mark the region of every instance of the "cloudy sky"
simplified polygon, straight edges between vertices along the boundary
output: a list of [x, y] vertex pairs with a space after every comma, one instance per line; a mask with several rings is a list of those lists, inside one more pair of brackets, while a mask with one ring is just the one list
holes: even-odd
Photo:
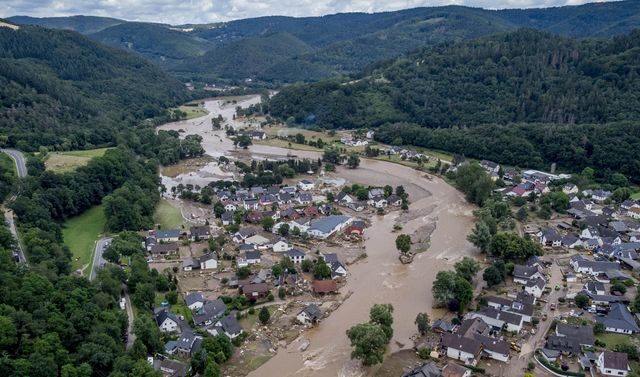
[[271, 15], [304, 16], [315, 16], [343, 12], [374, 12], [403, 9], [422, 6], [433, 6], [453, 4], [496, 9], [507, 8], [521, 8], [576, 5], [594, 1], [586, 0], [0, 0], [0, 18], [15, 15], [27, 15], [37, 17], [65, 16], [81, 14], [85, 15], [106, 16], [135, 21], [146, 21], [176, 24], [185, 23], [204, 23]]

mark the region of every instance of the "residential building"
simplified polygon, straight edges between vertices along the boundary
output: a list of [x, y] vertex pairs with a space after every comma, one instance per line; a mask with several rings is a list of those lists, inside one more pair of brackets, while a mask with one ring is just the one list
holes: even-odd
[[161, 373], [163, 377], [186, 377], [191, 369], [190, 365], [183, 363], [179, 361], [166, 358], [162, 358], [154, 359], [151, 357], [149, 357], [149, 362], [153, 367], [153, 368]]
[[291, 249], [291, 246], [287, 240], [281, 237], [278, 241], [273, 244], [272, 248], [273, 252], [285, 252]]
[[441, 344], [446, 351], [447, 356], [453, 359], [459, 360], [466, 364], [475, 366], [482, 352], [482, 343], [472, 338], [463, 337], [457, 334], [443, 333]]
[[201, 346], [202, 342], [202, 337], [196, 335], [191, 329], [183, 331], [177, 340], [171, 340], [166, 343], [164, 348], [167, 353], [171, 355], [177, 354], [181, 357], [186, 358], [190, 358], [194, 353], [198, 352]]
[[531, 280], [535, 280], [540, 279], [545, 277], [538, 266], [533, 266], [515, 265], [513, 272], [513, 279], [515, 283], [523, 284], [527, 284]]
[[442, 377], [470, 377], [472, 372], [471, 370], [453, 362], [449, 362], [442, 370]]
[[337, 232], [343, 229], [351, 223], [352, 219], [348, 216], [336, 215], [332, 215], [325, 218], [318, 219], [312, 222], [307, 232], [310, 236], [314, 238], [325, 239]]
[[179, 248], [177, 242], [172, 242], [168, 243], [161, 243], [155, 244], [151, 246], [149, 251], [151, 255], [155, 258], [168, 255], [173, 255], [177, 254]]
[[313, 182], [307, 179], [303, 179], [297, 183], [297, 187], [301, 190], [304, 191], [308, 191], [314, 189], [315, 186]]
[[524, 288], [525, 292], [526, 292], [532, 295], [537, 298], [541, 297], [542, 293], [544, 292], [545, 284], [546, 286], [546, 282], [543, 278], [539, 278], [535, 280], [530, 280], [525, 284]]
[[302, 263], [302, 262], [305, 258], [306, 254], [302, 251], [297, 249], [292, 249], [287, 251], [287, 255], [292, 262], [296, 264]]
[[402, 377], [441, 377], [442, 373], [438, 367], [433, 361], [428, 363], [424, 363], [414, 368], [408, 372], [403, 374]]
[[535, 307], [533, 302], [529, 303], [522, 302], [521, 300], [511, 300], [506, 298], [493, 296], [487, 297], [487, 302], [488, 306], [492, 307], [498, 310], [514, 313], [522, 316], [524, 322], [530, 323], [532, 319], [533, 314]]
[[251, 300], [256, 300], [262, 298], [267, 297], [270, 292], [270, 286], [266, 283], [252, 283], [244, 285], [240, 288], [240, 293], [244, 295]]
[[199, 258], [200, 265], [200, 269], [217, 269], [218, 267], [218, 259], [215, 253], [210, 253], [203, 256]]
[[315, 304], [311, 304], [306, 306], [300, 311], [296, 317], [297, 320], [304, 325], [308, 326], [313, 325], [319, 321], [322, 317], [322, 313], [319, 307]]
[[478, 312], [472, 312], [468, 313], [469, 318], [480, 318], [486, 323], [497, 329], [501, 329], [504, 327], [507, 331], [519, 333], [523, 324], [523, 320], [522, 316], [514, 313], [506, 312], [489, 307], [487, 307]]
[[261, 255], [259, 251], [249, 251], [245, 252], [245, 259], [246, 261], [249, 265], [262, 263], [261, 262]]
[[155, 237], [158, 243], [159, 242], [177, 242], [179, 239], [180, 235], [180, 231], [175, 229], [170, 229], [172, 230], [156, 230], [155, 233]]
[[224, 334], [231, 339], [234, 339], [243, 333], [243, 329], [239, 324], [236, 319], [235, 314], [231, 314], [222, 318], [215, 324], [214, 328], [208, 331], [213, 335], [217, 335]]
[[193, 315], [192, 314], [193, 321], [196, 326], [207, 326], [212, 324], [223, 316], [227, 309], [227, 308], [223, 301], [219, 299], [212, 301], [206, 301], [201, 308], [195, 311]]
[[173, 332], [180, 331], [179, 320], [177, 316], [171, 312], [166, 309], [159, 309], [155, 314], [155, 319], [158, 326], [161, 332]]
[[579, 345], [583, 347], [593, 347], [595, 343], [595, 340], [592, 326], [580, 325], [575, 325], [566, 323], [558, 322], [556, 326], [556, 335], [560, 337], [564, 337], [572, 339], [578, 342]]
[[626, 306], [620, 303], [611, 303], [609, 313], [604, 317], [597, 317], [596, 321], [603, 324], [606, 330], [604, 331], [625, 334], [635, 334], [640, 332], [640, 328], [636, 323], [632, 315], [629, 311]]
[[184, 271], [192, 271], [192, 270], [200, 268], [200, 262], [193, 258], [185, 258], [182, 263], [182, 267]]
[[187, 307], [191, 310], [197, 310], [201, 308], [204, 304], [204, 299], [201, 293], [197, 292], [193, 292], [185, 296], [184, 300]]
[[322, 295], [325, 294], [338, 292], [337, 284], [335, 280], [315, 280], [312, 285], [312, 289], [314, 293]]
[[189, 235], [190, 233], [190, 238], [192, 241], [201, 240], [207, 240], [212, 237], [211, 236], [211, 230], [209, 226], [200, 226], [196, 227], [191, 227], [190, 230]]
[[392, 206], [400, 206], [402, 203], [402, 199], [398, 196], [394, 194], [393, 194], [386, 198], [388, 204]]
[[619, 376], [626, 377], [631, 370], [628, 361], [628, 357], [626, 353], [619, 352], [603, 351], [599, 356], [596, 363], [598, 369], [601, 374], [608, 376]]

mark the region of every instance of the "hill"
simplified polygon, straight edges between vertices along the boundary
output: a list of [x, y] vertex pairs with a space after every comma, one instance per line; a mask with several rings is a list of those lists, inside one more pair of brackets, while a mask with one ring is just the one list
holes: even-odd
[[87, 16], [77, 15], [79, 16], [59, 17], [48, 17], [40, 18], [25, 16], [13, 16], [6, 19], [17, 24], [39, 26], [50, 28], [70, 30], [85, 34], [94, 33], [112, 26], [124, 23], [125, 21], [117, 19], [104, 17]]
[[17, 31], [0, 26], [0, 133], [9, 136], [8, 145], [24, 150], [37, 150], [40, 145], [53, 146], [57, 149], [76, 149], [113, 142], [115, 129], [138, 124], [140, 120], [164, 115], [166, 108], [186, 100], [188, 96], [182, 84], [145, 60], [120, 50], [101, 45], [75, 32], [22, 26]]
[[382, 126], [377, 138], [386, 142], [414, 144], [524, 166], [544, 166], [551, 162], [558, 162], [562, 167], [573, 168], [588, 165], [621, 170], [628, 175], [640, 171], [640, 126], [634, 123], [640, 116], [640, 30], [608, 41], [597, 39], [576, 40], [531, 30], [521, 31], [456, 43], [447, 43], [404, 56], [363, 74], [359, 80], [350, 81], [330, 80], [308, 85], [294, 85], [283, 89], [270, 101], [271, 114], [284, 119], [293, 117], [297, 123], [326, 128], [353, 128]]
[[[222, 45], [211, 50], [201, 57], [192, 60], [176, 67], [171, 71], [185, 75], [191, 75], [191, 78], [204, 79], [210, 78], [240, 80], [247, 78], [263, 77], [264, 72], [271, 67], [290, 58], [310, 52], [312, 48], [301, 40], [287, 33], [278, 33], [261, 36], [252, 36]], [[304, 71], [300, 71], [301, 76], [306, 73]]]
[[[248, 78], [277, 83], [316, 80], [346, 74], [354, 74], [371, 64], [390, 59], [422, 47], [431, 46], [447, 41], [460, 41], [525, 28], [530, 28], [573, 37], [608, 37], [629, 32], [635, 28], [640, 28], [640, 0], [621, 1], [538, 9], [522, 9], [492, 10], [459, 6], [426, 7], [379, 13], [348, 13], [300, 18], [277, 16], [263, 17], [202, 25], [184, 25], [176, 27], [158, 24], [127, 23], [123, 21], [93, 17], [45, 18], [40, 19], [13, 17], [11, 21], [36, 24], [51, 27], [64, 27], [86, 33], [98, 41], [139, 53], [144, 57], [185, 79], [217, 80], [236, 82]], [[263, 62], [245, 61], [259, 55]], [[290, 50], [283, 44], [288, 37], [292, 42]], [[236, 63], [238, 70], [230, 69]]]
[[162, 66], [169, 66], [181, 62], [185, 59], [201, 56], [213, 47], [212, 43], [191, 34], [171, 29], [165, 25], [146, 23], [129, 22], [116, 25], [89, 35], [92, 39], [111, 46], [138, 53], [147, 59]]

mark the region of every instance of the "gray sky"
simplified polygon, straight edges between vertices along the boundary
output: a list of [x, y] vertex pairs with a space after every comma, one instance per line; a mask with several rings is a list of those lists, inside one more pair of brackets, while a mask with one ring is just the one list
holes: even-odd
[[374, 12], [396, 10], [424, 6], [433, 6], [453, 4], [496, 9], [542, 7], [585, 4], [590, 0], [0, 0], [0, 17], [6, 17], [16, 15], [25, 15], [38, 17], [66, 16], [79, 14], [111, 17], [134, 21], [160, 22], [173, 24], [190, 23], [203, 23], [272, 15], [301, 16], [316, 16], [344, 12]]

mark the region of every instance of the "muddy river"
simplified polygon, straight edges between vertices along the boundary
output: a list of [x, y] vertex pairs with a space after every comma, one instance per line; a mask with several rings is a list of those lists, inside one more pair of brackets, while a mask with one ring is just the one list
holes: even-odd
[[[365, 376], [375, 373], [375, 368], [361, 368], [359, 362], [350, 360], [351, 349], [345, 331], [355, 324], [367, 321], [370, 307], [376, 303], [391, 303], [394, 307], [394, 335], [389, 348], [390, 352], [413, 347], [411, 338], [417, 331], [414, 320], [418, 312], [430, 312], [433, 320], [442, 314], [432, 309], [431, 285], [438, 271], [453, 268], [453, 264], [464, 256], [477, 253], [476, 249], [465, 239], [473, 224], [473, 207], [466, 202], [462, 194], [439, 178], [427, 179], [424, 174], [413, 169], [388, 162], [363, 159], [359, 168], [352, 170], [339, 167], [335, 175], [351, 182], [373, 185], [403, 185], [409, 194], [410, 212], [401, 216], [397, 212], [371, 218], [372, 226], [365, 231], [365, 242], [367, 258], [349, 267], [348, 281], [342, 292], [352, 292], [351, 296], [316, 328], [306, 332], [300, 337], [310, 341], [310, 347], [304, 352], [299, 352], [300, 341], [295, 341], [286, 348], [280, 348], [274, 357], [249, 375], [255, 377], [315, 376]], [[203, 147], [211, 157], [226, 156], [241, 158], [282, 158], [293, 152], [287, 149], [255, 144], [247, 150], [237, 150], [222, 131], [211, 131], [210, 119], [220, 113], [234, 127], [247, 126], [243, 122], [231, 120], [235, 106], [246, 106], [259, 100], [259, 97], [245, 97], [235, 105], [224, 105], [224, 100], [206, 101], [205, 106], [210, 114], [201, 118], [164, 125], [161, 129], [180, 129], [203, 136]], [[430, 224], [435, 225], [429, 249], [417, 255], [412, 264], [402, 266], [397, 257], [393, 227], [398, 222], [403, 225], [402, 233], [412, 234]], [[204, 172], [190, 171], [172, 178], [163, 176], [163, 180], [174, 182], [189, 179], [211, 181], [211, 163], [202, 166]], [[319, 158], [320, 152], [294, 151], [298, 157]]]

